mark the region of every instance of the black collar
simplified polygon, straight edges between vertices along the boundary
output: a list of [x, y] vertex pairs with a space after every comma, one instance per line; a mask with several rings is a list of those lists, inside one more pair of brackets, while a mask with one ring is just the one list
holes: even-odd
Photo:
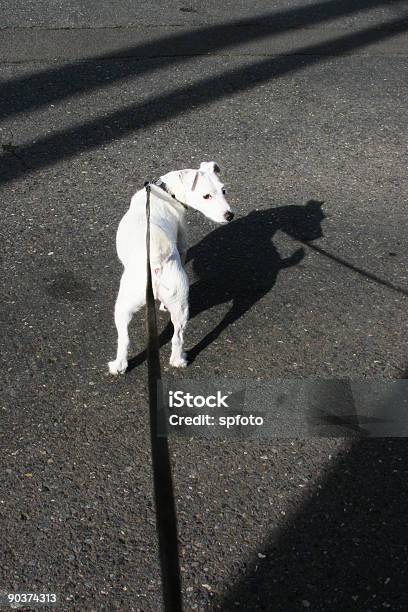
[[153, 181], [150, 183], [160, 188], [164, 191], [180, 204], [181, 204], [187, 211], [188, 207], [185, 203], [178, 200], [165, 183], [160, 179]]

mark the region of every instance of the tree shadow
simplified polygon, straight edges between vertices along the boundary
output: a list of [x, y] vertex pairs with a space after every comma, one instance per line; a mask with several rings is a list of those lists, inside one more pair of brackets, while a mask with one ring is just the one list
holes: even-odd
[[[188, 251], [187, 261], [192, 261], [193, 272], [197, 279], [190, 288], [190, 319], [218, 305], [231, 302], [231, 308], [219, 323], [196, 344], [188, 353], [190, 364], [205, 349], [229, 326], [238, 320], [272, 289], [281, 270], [297, 265], [306, 256], [303, 248], [297, 249], [288, 258], [282, 258], [273, 243], [273, 237], [278, 230], [282, 231], [294, 239], [310, 242], [323, 236], [321, 226], [324, 216], [322, 209], [323, 202], [311, 200], [304, 205], [293, 205], [255, 211], [228, 224], [220, 226]], [[160, 347], [170, 341], [172, 334], [172, 326], [170, 322], [160, 335], [159, 341]], [[128, 371], [139, 365], [147, 358], [144, 351], [129, 361]]]
[[[282, 11], [272, 11], [262, 15], [214, 24], [190, 31], [173, 34], [107, 53], [101, 54], [20, 77], [16, 77], [2, 81], [2, 95], [0, 99], [0, 120], [23, 112], [28, 112], [71, 97], [106, 87], [110, 84], [187, 61], [194, 55], [212, 53], [254, 40], [276, 36], [289, 30], [310, 26], [384, 6], [404, 7], [405, 0], [326, 0], [303, 6], [290, 7]], [[126, 61], [132, 58], [154, 58], [157, 62], [155, 66]], [[101, 63], [109, 61], [109, 69], [105, 71], [101, 70]], [[122, 60], [118, 65], [111, 60]]]
[[89, 119], [83, 123], [48, 134], [20, 147], [8, 142], [5, 154], [0, 156], [0, 182], [5, 184], [27, 174], [53, 165], [58, 161], [64, 160], [112, 141], [190, 111], [192, 106], [199, 108], [237, 93], [247, 91], [261, 84], [320, 63], [330, 56], [338, 56], [346, 54], [379, 41], [384, 41], [408, 30], [408, 16], [379, 24], [326, 41], [297, 48], [293, 51], [276, 56], [267, 57], [253, 63], [202, 79], [156, 96], [144, 101], [128, 105], [104, 115]]

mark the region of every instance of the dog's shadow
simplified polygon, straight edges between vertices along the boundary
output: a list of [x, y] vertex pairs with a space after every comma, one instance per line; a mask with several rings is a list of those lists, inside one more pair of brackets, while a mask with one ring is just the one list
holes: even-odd
[[[279, 229], [298, 241], [307, 242], [320, 238], [322, 234], [321, 223], [325, 217], [322, 210], [322, 202], [311, 200], [304, 205], [285, 206], [253, 212], [230, 223], [217, 228], [188, 251], [187, 262], [192, 260], [192, 267], [196, 279], [190, 288], [190, 319], [207, 310], [222, 303], [231, 302], [231, 308], [219, 323], [196, 344], [188, 353], [189, 363], [193, 362], [197, 355], [211, 344], [230, 325], [236, 321], [273, 288], [280, 270], [296, 265], [306, 256], [303, 248], [296, 249], [288, 258], [281, 258], [272, 241], [274, 235]], [[173, 329], [170, 321], [159, 337], [159, 345], [162, 346], [171, 340]], [[139, 365], [146, 359], [146, 350], [129, 361], [128, 371]]]

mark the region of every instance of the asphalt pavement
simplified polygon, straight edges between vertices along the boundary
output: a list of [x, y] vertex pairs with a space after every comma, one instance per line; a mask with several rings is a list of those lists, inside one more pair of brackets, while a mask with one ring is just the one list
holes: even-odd
[[[113, 309], [121, 268], [115, 253], [115, 231], [133, 193], [150, 177], [216, 159], [236, 218], [229, 226], [216, 226], [194, 211], [188, 212], [191, 318], [185, 338], [191, 364], [184, 370], [170, 369], [168, 316], [160, 312], [162, 375], [169, 384], [248, 381], [266, 389], [270, 381], [328, 379], [390, 382], [408, 378], [407, 324], [408, 300], [407, 203], [408, 1], [352, 0], [251, 2], [118, 2], [29, 2], [0, 0], [0, 94], [1, 285], [0, 592], [57, 593], [57, 610], [158, 611], [162, 606], [151, 475], [143, 312], [132, 323], [131, 367], [124, 377], [108, 377], [106, 364], [116, 354]], [[241, 435], [206, 439], [194, 436], [170, 438], [179, 527], [180, 557], [185, 610], [350, 611], [408, 610], [407, 445], [405, 437], [365, 439], [360, 436], [300, 436], [289, 428], [288, 435], [246, 439]], [[379, 398], [382, 414], [392, 419], [392, 397]]]

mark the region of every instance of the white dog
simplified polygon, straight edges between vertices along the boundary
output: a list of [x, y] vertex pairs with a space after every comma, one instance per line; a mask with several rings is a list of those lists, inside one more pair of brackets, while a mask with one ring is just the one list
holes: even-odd
[[[189, 169], [169, 172], [161, 177], [157, 183], [151, 184], [150, 212], [151, 234], [150, 253], [154, 295], [161, 301], [161, 309], [169, 310], [174, 329], [170, 364], [175, 367], [185, 367], [187, 363], [186, 355], [183, 351], [183, 338], [188, 316], [188, 278], [183, 266], [187, 249], [184, 221], [185, 212], [189, 207], [198, 210], [211, 220], [220, 223], [226, 223], [232, 220], [234, 216], [225, 197], [226, 190], [219, 178], [220, 169], [215, 162], [203, 162], [198, 170]], [[146, 189], [141, 189], [132, 198], [129, 209], [119, 224], [116, 243], [118, 256], [124, 267], [115, 307], [115, 322], [118, 334], [117, 355], [114, 361], [109, 362], [109, 370], [112, 375], [122, 374], [126, 371], [128, 363], [127, 356], [129, 343], [128, 326], [134, 313], [145, 304], [146, 284]]]

